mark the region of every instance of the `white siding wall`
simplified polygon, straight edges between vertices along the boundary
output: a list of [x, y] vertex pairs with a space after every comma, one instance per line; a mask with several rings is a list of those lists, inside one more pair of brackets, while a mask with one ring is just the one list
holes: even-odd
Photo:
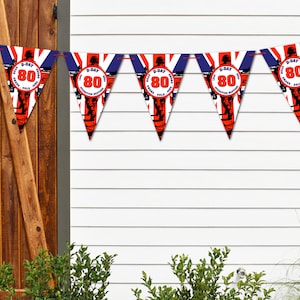
[[[300, 158], [300, 125], [277, 86], [262, 57], [258, 55], [255, 59], [232, 139], [228, 139], [211, 100], [195, 60], [190, 60], [162, 142], [158, 138], [142, 97], [130, 60], [124, 60], [97, 130], [89, 142], [75, 100], [71, 104], [71, 236], [73, 242], [88, 245], [93, 253], [118, 253], [110, 276], [109, 300], [133, 300], [131, 289], [139, 286], [142, 269], [151, 275], [156, 283], [162, 284], [175, 282], [168, 264], [173, 254], [188, 253], [195, 261], [206, 255], [210, 247], [230, 246], [231, 251], [225, 271], [234, 271], [241, 265], [251, 272], [265, 270], [270, 283], [285, 279], [285, 272], [300, 255]], [[71, 51], [121, 53], [187, 53], [216, 52], [232, 50], [258, 50], [266, 47], [299, 42], [300, 14], [299, 1], [267, 0], [263, 1], [219, 0], [206, 1], [194, 0], [153, 0], [149, 1], [129, 0], [71, 0]]]

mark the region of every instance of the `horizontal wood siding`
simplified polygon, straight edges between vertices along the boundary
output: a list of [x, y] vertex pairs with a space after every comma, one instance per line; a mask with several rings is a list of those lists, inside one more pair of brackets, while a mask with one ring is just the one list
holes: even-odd
[[[134, 299], [130, 288], [140, 287], [142, 270], [146, 271], [157, 284], [171, 284], [176, 282], [168, 264], [174, 254], [186, 253], [196, 260], [206, 256], [209, 248], [229, 246], [231, 251], [225, 272], [231, 272], [242, 266], [248, 271], [266, 271], [268, 283], [276, 285], [286, 278], [286, 273], [300, 255], [300, 209], [299, 200], [300, 182], [300, 126], [273, 78], [262, 56], [256, 55], [231, 141], [226, 136], [195, 59], [190, 59], [163, 139], [159, 141], [139, 88], [130, 60], [124, 60], [93, 138], [89, 141], [75, 100], [71, 101], [71, 235], [73, 243], [88, 245], [93, 255], [105, 251], [118, 254], [112, 269], [108, 298], [114, 300]], [[72, 51], [120, 53], [188, 53], [217, 52], [233, 50], [254, 50], [298, 42], [300, 11], [297, 1], [259, 1], [221, 0], [204, 2], [193, 0], [182, 1], [156, 0], [149, 2], [115, 0], [106, 2], [74, 0], [71, 4], [71, 47]]]

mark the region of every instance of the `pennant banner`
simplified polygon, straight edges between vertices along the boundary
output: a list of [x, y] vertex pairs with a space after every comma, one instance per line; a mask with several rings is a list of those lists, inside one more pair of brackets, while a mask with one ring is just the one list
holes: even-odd
[[189, 56], [188, 54], [131, 54], [130, 57], [149, 112], [151, 116], [159, 138], [162, 139], [163, 134], [171, 112], [184, 72]]
[[271, 71], [281, 90], [290, 106], [294, 112], [300, 122], [300, 45], [298, 44], [284, 45], [286, 46], [274, 47], [260, 50]]
[[65, 59], [69, 72], [71, 82], [73, 87], [73, 91], [76, 97], [78, 104], [86, 129], [89, 138], [90, 140], [99, 120], [112, 87], [116, 76], [123, 58], [122, 54], [85, 53], [73, 52], [64, 52]]
[[[262, 49], [258, 52], [254, 51], [240, 51], [205, 53], [201, 53], [193, 55], [199, 66], [218, 113], [228, 137], [231, 138], [242, 100], [255, 54], [262, 54], [280, 88], [292, 110], [300, 122], [300, 44], [295, 43], [282, 46]], [[81, 52], [64, 52], [63, 56], [67, 65], [72, 86], [72, 94], [77, 101], [89, 139], [91, 139], [102, 113], [123, 59], [124, 54], [109, 54], [94, 52], [85, 53]], [[161, 140], [173, 108], [190, 54], [128, 54], [135, 72], [148, 110], [159, 138]], [[1, 54], [18, 126], [21, 132], [34, 108], [58, 56], [62, 56], [58, 50], [51, 50], [16, 46], [0, 45]]]
[[225, 52], [215, 53], [195, 54], [197, 61], [202, 72], [206, 83], [222, 122], [229, 138], [230, 138], [237, 118], [241, 102], [246, 86], [255, 53], [255, 51], [241, 51], [239, 52]]
[[28, 119], [41, 93], [45, 83], [51, 71], [53, 65], [56, 60], [59, 51], [24, 47], [0, 45], [0, 49], [5, 70], [6, 70], [8, 86], [9, 88], [17, 121], [20, 131], [22, 130]]

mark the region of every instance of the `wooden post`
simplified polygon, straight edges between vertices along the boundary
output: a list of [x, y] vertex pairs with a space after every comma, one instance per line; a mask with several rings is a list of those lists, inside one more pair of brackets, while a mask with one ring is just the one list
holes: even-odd
[[[0, 54], [0, 96], [10, 145], [12, 159], [18, 190], [20, 202], [24, 223], [28, 244], [29, 251], [31, 258], [35, 257], [41, 248], [48, 249], [46, 239], [42, 216], [38, 196], [35, 179], [30, 153], [26, 131], [25, 127], [21, 134], [20, 133], [14, 111], [10, 94], [7, 83], [6, 73], [3, 64], [2, 57]], [[0, 38], [0, 42], [5, 45], [10, 45], [10, 40], [5, 8], [4, 1], [0, 0], [0, 27], [1, 31]]]

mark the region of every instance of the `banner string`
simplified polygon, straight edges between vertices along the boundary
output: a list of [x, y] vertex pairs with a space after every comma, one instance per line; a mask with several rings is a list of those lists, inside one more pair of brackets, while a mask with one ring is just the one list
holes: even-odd
[[143, 96], [159, 138], [161, 140], [172, 110], [188, 60], [196, 60], [199, 67], [199, 73], [203, 76], [220, 119], [229, 138], [231, 137], [250, 73], [254, 56], [262, 55], [286, 99], [300, 122], [300, 44], [289, 44], [283, 46], [273, 47], [257, 50], [217, 52], [201, 52], [194, 54], [166, 53], [120, 54], [112, 53], [82, 52], [51, 50], [16, 46], [0, 45], [0, 50], [7, 75], [7, 80], [19, 126], [20, 132], [28, 119], [49, 75], [53, 65], [58, 57], [63, 57], [67, 65], [74, 95], [77, 101], [89, 138], [91, 139], [111, 90], [122, 60], [130, 60], [135, 73]]

